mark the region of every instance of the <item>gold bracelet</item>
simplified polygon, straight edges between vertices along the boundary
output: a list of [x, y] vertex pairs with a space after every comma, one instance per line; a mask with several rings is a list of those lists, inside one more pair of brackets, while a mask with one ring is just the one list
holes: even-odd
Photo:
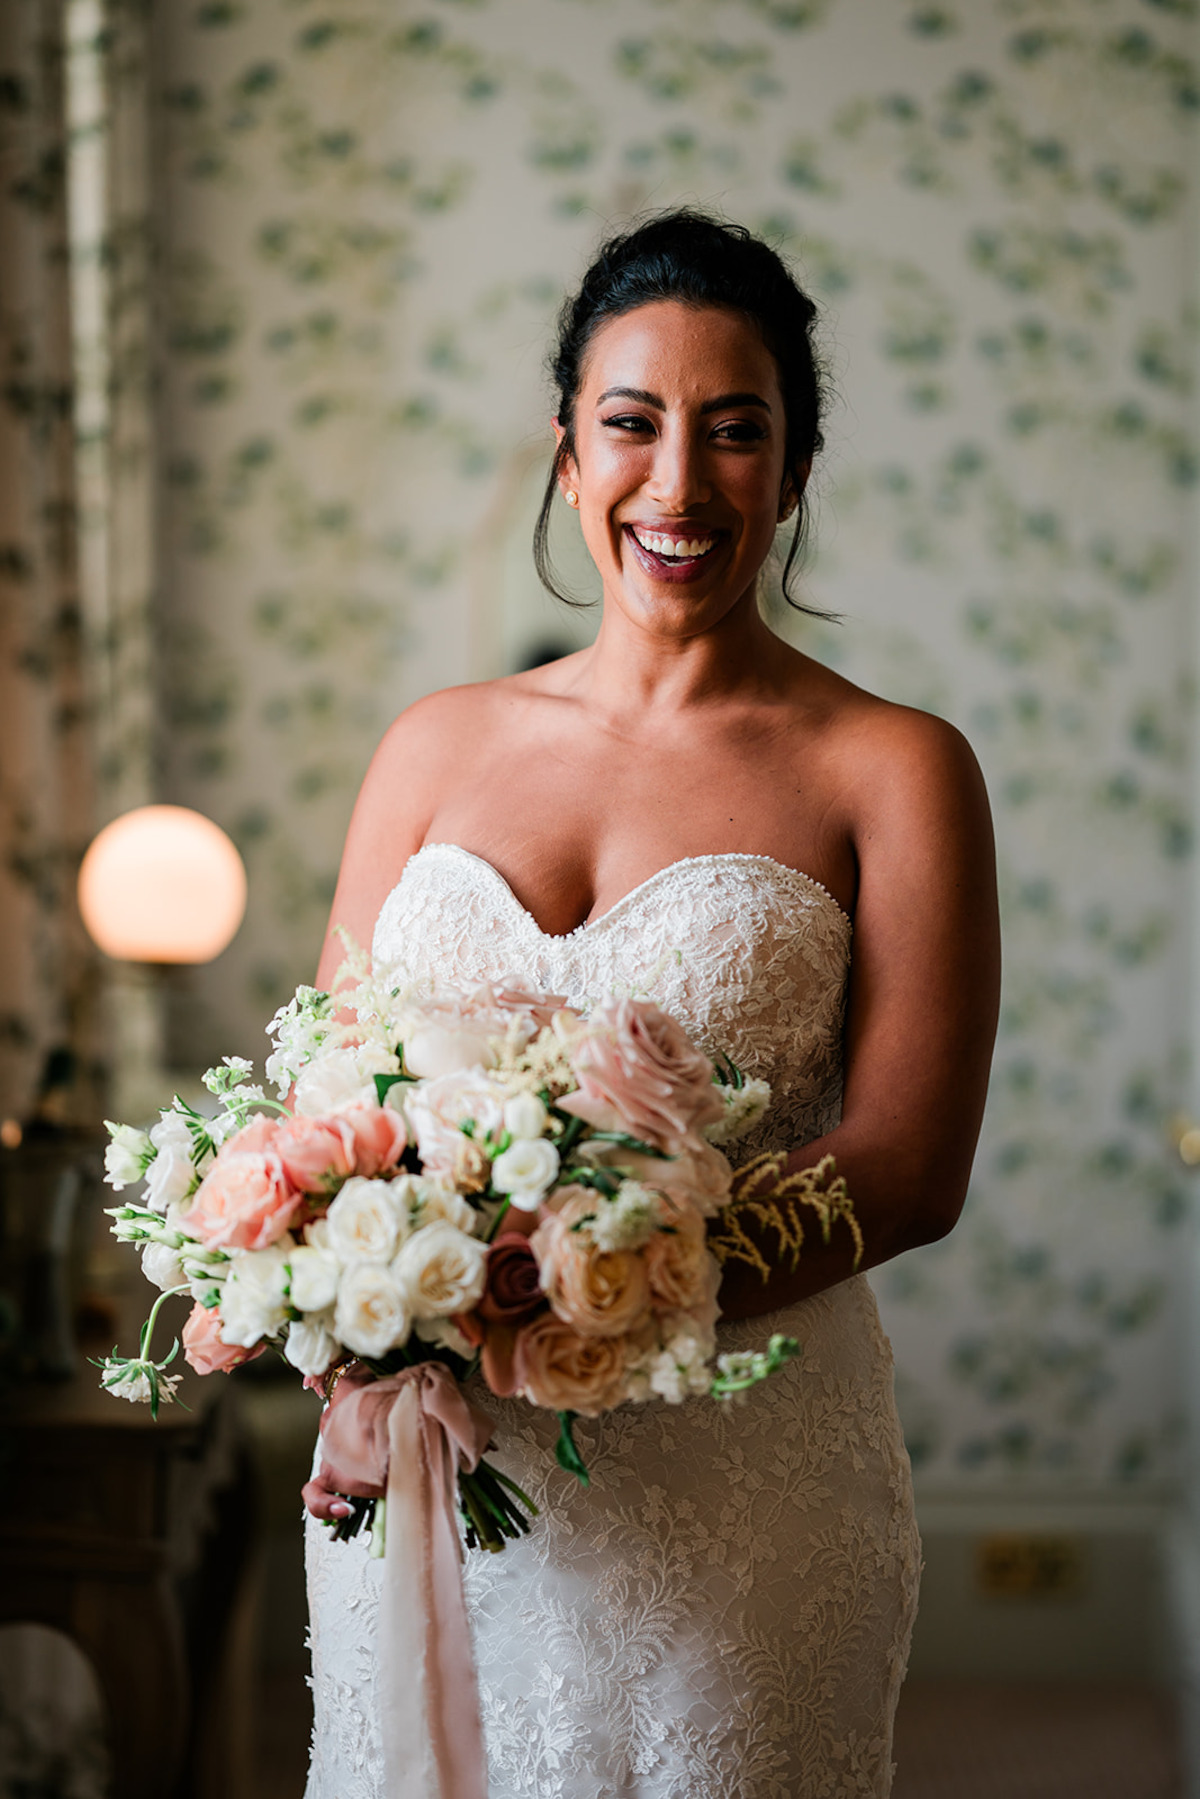
[[[837, 1175], [835, 1157], [827, 1155], [813, 1167], [786, 1175], [786, 1157], [780, 1152], [762, 1154], [736, 1172], [730, 1199], [715, 1221], [720, 1228], [710, 1236], [708, 1246], [721, 1266], [737, 1260], [757, 1270], [766, 1284], [776, 1268], [789, 1258], [791, 1272], [796, 1268], [804, 1241], [803, 1211], [815, 1214], [820, 1224], [824, 1243], [830, 1243], [833, 1224], [840, 1219], [848, 1226], [855, 1246], [853, 1269], [858, 1270], [864, 1253], [864, 1241], [844, 1177]], [[767, 1260], [757, 1239], [768, 1230], [774, 1232], [777, 1242], [774, 1262]], [[756, 1227], [753, 1235], [745, 1228], [748, 1220]]]

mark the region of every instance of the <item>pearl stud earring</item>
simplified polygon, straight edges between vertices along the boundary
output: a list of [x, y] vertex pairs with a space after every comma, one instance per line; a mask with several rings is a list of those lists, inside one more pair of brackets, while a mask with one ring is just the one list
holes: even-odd
[[579, 496], [576, 490], [572, 489], [565, 490], [564, 497], [568, 505], [572, 507], [577, 507], [579, 502]]

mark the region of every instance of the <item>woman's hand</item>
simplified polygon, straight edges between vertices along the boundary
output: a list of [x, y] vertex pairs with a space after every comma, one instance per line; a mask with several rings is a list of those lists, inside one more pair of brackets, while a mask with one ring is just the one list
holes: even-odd
[[[301, 1489], [305, 1508], [316, 1518], [325, 1523], [336, 1522], [351, 1515], [352, 1508], [346, 1499], [347, 1491], [363, 1497], [375, 1497], [374, 1490], [359, 1486], [352, 1482], [335, 1485], [332, 1473], [323, 1461], [318, 1471]], [[324, 1377], [329, 1409], [344, 1401], [352, 1392], [375, 1379], [369, 1368], [361, 1362], [351, 1361], [340, 1365]]]

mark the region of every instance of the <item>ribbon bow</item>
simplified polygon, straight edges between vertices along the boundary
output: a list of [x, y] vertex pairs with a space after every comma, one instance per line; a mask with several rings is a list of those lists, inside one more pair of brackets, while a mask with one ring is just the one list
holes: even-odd
[[473, 1471], [493, 1435], [493, 1420], [469, 1399], [445, 1366], [431, 1361], [355, 1388], [322, 1416], [322, 1480], [344, 1491], [387, 1493], [387, 1518], [379, 1644], [382, 1741], [388, 1799], [486, 1799], [486, 1772], [476, 1677], [462, 1585], [456, 1497], [459, 1466]]

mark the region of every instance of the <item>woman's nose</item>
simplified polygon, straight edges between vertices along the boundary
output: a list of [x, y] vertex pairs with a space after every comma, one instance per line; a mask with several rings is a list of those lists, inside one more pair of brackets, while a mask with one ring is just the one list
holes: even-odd
[[665, 512], [677, 515], [710, 499], [710, 485], [705, 471], [702, 451], [686, 431], [673, 431], [668, 429], [658, 438], [649, 487], [652, 496]]

